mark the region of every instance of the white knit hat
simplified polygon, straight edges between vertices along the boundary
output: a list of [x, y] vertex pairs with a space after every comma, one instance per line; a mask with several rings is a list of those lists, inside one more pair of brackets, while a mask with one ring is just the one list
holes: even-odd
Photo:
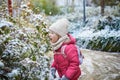
[[61, 36], [61, 37], [66, 35], [68, 33], [68, 29], [69, 21], [65, 18], [63, 18], [58, 20], [50, 26], [49, 29], [50, 30], [56, 33]]

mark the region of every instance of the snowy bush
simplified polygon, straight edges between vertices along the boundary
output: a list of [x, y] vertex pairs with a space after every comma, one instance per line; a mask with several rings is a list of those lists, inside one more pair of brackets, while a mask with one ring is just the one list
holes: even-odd
[[11, 27], [13, 27], [13, 24], [10, 22], [3, 20], [1, 20], [0, 23], [0, 34], [7, 34], [11, 31]]
[[116, 30], [116, 31], [120, 30], [120, 19], [119, 18], [115, 18], [110, 16], [107, 17], [102, 20], [99, 20], [98, 27], [97, 25], [97, 30], [106, 29], [104, 28], [109, 28], [111, 30]]
[[84, 28], [81, 27], [80, 31], [79, 29], [80, 32], [76, 38], [77, 38], [77, 44], [83, 48], [98, 50], [105, 51], [116, 52], [120, 52], [119, 46], [120, 48], [120, 33], [119, 35], [120, 31], [120, 18], [118, 17], [113, 17], [107, 16], [109, 17], [101, 18], [99, 20], [95, 20], [92, 18], [94, 20], [90, 20], [90, 23], [88, 20], [88, 22]]
[[[22, 27], [18, 27], [18, 24], [14, 23], [12, 28], [11, 26], [10, 29], [9, 33], [5, 34], [4, 31], [0, 36], [0, 61], [1, 59], [0, 68], [0, 75], [2, 75], [1, 79], [6, 78], [4, 79], [15, 80], [48, 80], [49, 74], [49, 59], [46, 55], [46, 51], [47, 52], [49, 48], [48, 43], [49, 45], [47, 33], [45, 29], [47, 25], [44, 18], [42, 17], [37, 16], [36, 18], [35, 16], [32, 22], [32, 23], [25, 24], [21, 24], [23, 22], [19, 23], [22, 25]], [[28, 24], [33, 26], [31, 27], [32, 26], [26, 28], [26, 25], [29, 25]], [[7, 21], [5, 24], [7, 25]], [[29, 18], [31, 18], [30, 15]], [[3, 31], [2, 28], [1, 31]], [[0, 25], [2, 24], [1, 22]], [[38, 25], [33, 25], [36, 24]], [[23, 20], [24, 22], [24, 19]]]

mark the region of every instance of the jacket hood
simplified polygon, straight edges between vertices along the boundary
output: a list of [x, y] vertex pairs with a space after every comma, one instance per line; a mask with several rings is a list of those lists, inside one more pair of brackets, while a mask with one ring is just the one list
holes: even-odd
[[70, 39], [71, 40], [67, 43], [63, 43], [63, 45], [75, 44], [76, 44], [76, 39], [72, 36], [73, 35], [67, 34]]

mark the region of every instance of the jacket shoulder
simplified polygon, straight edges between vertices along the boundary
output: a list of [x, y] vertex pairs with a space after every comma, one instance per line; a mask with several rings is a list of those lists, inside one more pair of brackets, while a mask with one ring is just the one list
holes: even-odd
[[66, 54], [67, 54], [75, 50], [77, 50], [76, 47], [76, 45], [74, 44], [68, 44], [70, 45], [66, 45], [66, 47], [64, 51]]

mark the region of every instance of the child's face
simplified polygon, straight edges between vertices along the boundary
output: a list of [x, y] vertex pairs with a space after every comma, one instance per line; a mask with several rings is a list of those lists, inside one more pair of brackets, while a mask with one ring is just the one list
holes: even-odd
[[50, 30], [49, 35], [50, 41], [53, 43], [57, 42], [60, 36], [55, 33], [51, 31]]

